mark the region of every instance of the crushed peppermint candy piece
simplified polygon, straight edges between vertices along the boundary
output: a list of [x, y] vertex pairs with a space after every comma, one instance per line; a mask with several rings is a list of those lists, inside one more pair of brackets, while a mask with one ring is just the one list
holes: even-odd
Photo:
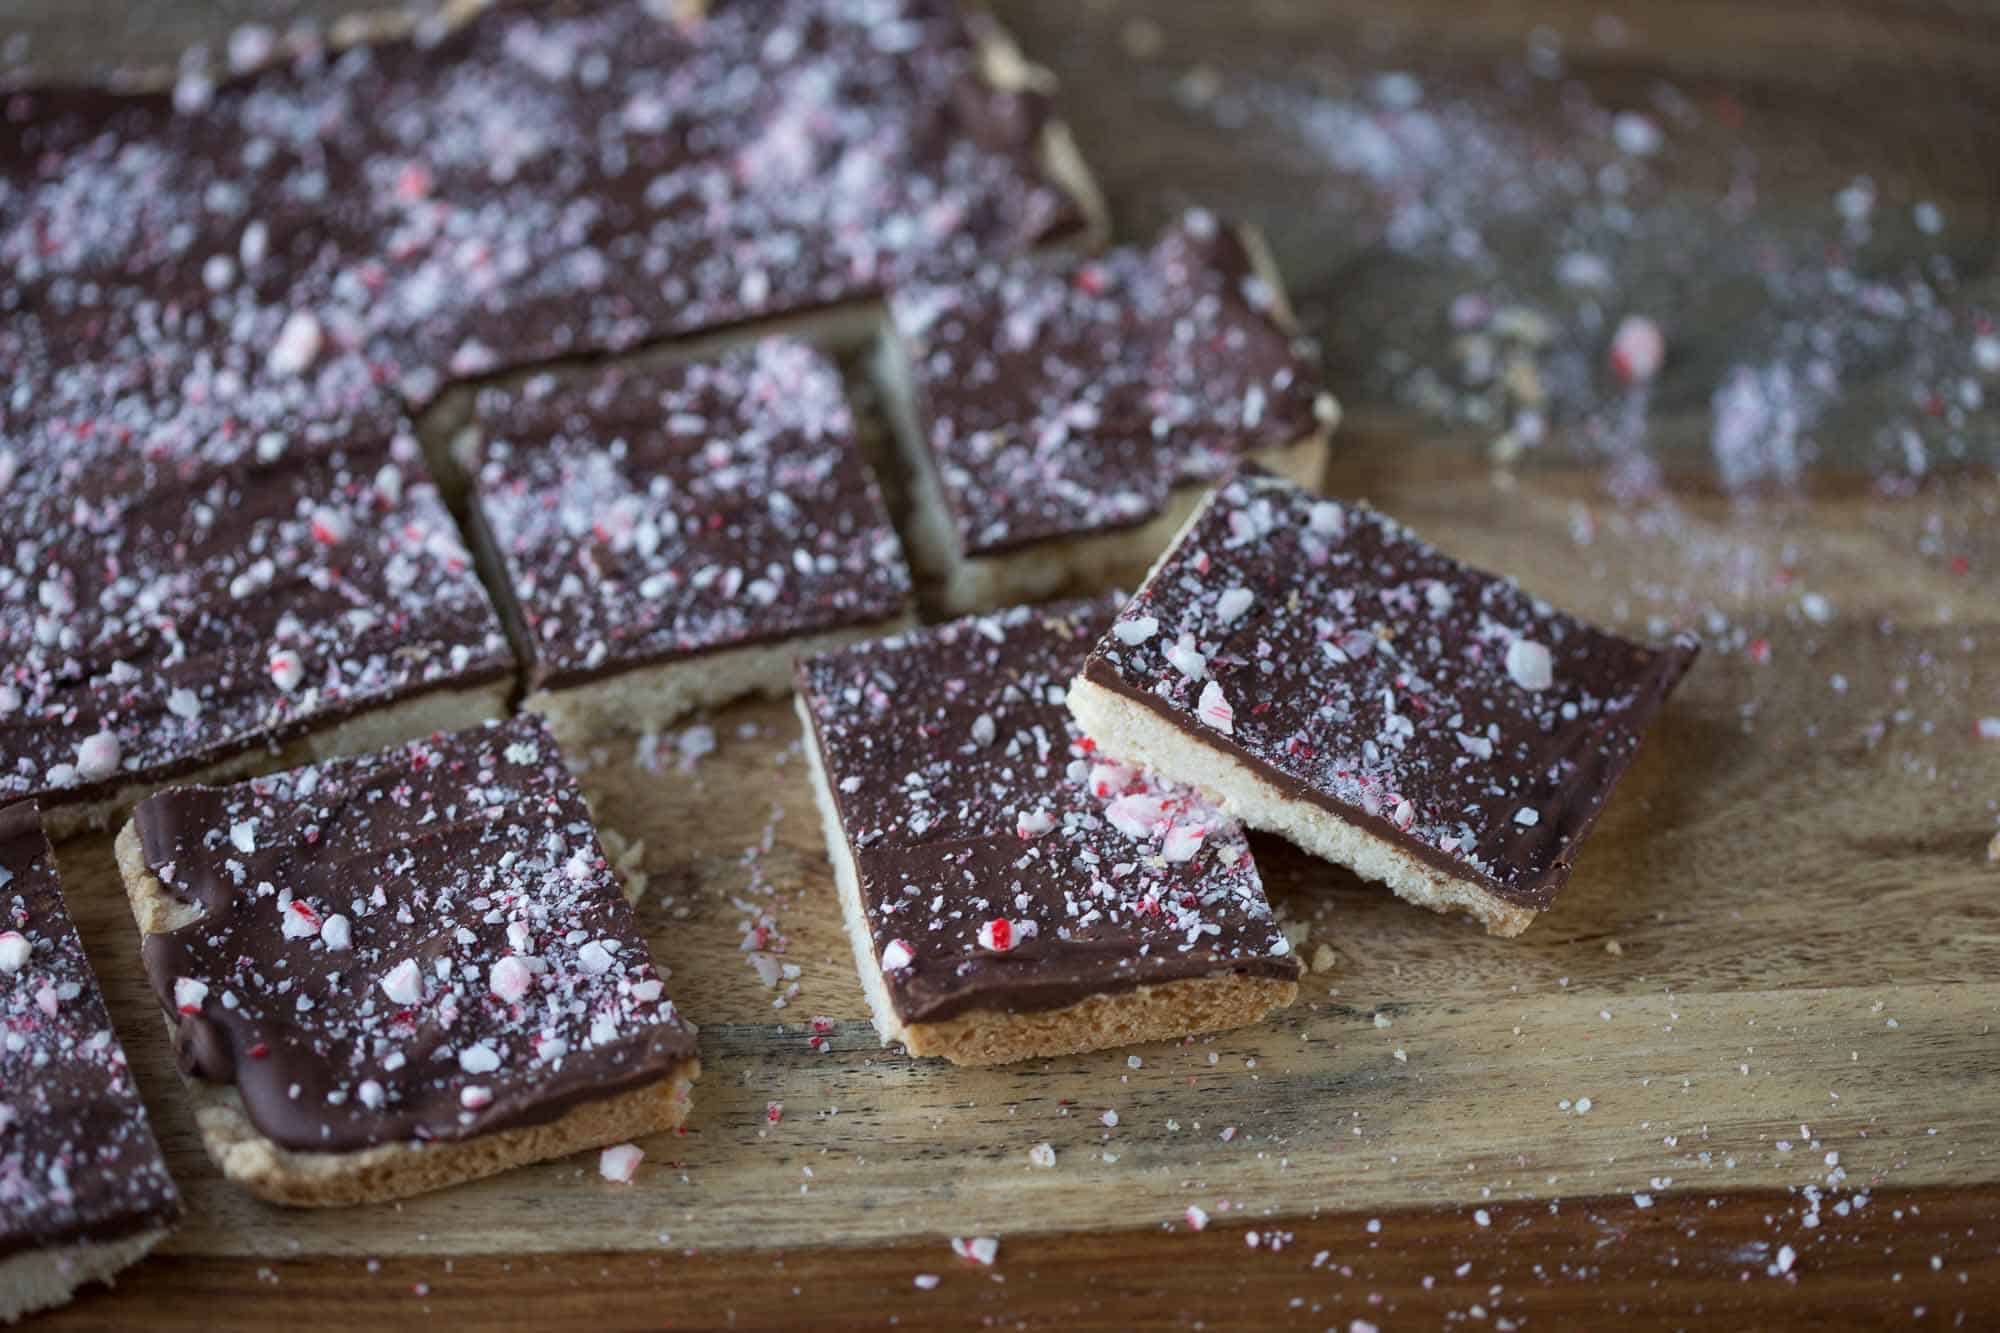
[[33, 943], [18, 931], [9, 930], [0, 933], [0, 973], [11, 975], [21, 970], [31, 958]]
[[953, 1251], [961, 1257], [986, 1266], [994, 1265], [1000, 1244], [996, 1238], [980, 1236], [968, 1238], [952, 1237], [951, 1244]]
[[175, 1010], [184, 1014], [199, 1014], [210, 990], [206, 983], [186, 977], [179, 977], [173, 981], [173, 1002]]
[[1197, 716], [1208, 726], [1225, 734], [1234, 734], [1235, 710], [1228, 701], [1219, 682], [1211, 680], [1204, 685], [1197, 707]]
[[645, 1155], [643, 1150], [631, 1143], [622, 1143], [601, 1150], [599, 1162], [600, 1175], [607, 1181], [614, 1183], [631, 1183]]
[[1664, 362], [1665, 344], [1663, 335], [1655, 322], [1643, 315], [1629, 315], [1621, 321], [1613, 336], [1610, 353], [1610, 362], [1616, 377], [1629, 384], [1648, 383], [1656, 377]]

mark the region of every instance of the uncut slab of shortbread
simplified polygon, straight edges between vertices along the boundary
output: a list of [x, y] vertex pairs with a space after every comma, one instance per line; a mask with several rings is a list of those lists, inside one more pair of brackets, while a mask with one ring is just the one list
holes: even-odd
[[1255, 469], [1243, 469], [1207, 499], [1089, 655], [1068, 696], [1076, 721], [1109, 751], [1196, 787], [1253, 828], [1270, 830], [1427, 908], [1470, 914], [1494, 934], [1516, 935], [1556, 900], [1580, 845], [1648, 728], [1699, 649], [1691, 636], [1650, 648], [1591, 627], [1526, 594], [1513, 581], [1459, 564], [1374, 510], [1323, 499]]
[[1102, 758], [1062, 710], [1062, 688], [1116, 604], [1104, 599], [997, 613], [857, 646], [800, 664], [798, 698], [807, 752], [860, 978], [883, 1042], [974, 1066], [1164, 1039], [1251, 1023], [1296, 998], [1299, 967], [1271, 910], [1241, 828], [1183, 788]]
[[0, 807], [0, 1023], [7, 1036], [0, 1043], [0, 1320], [11, 1322], [27, 1312], [65, 1303], [85, 1283], [108, 1280], [152, 1249], [181, 1216], [181, 1204], [61, 892], [54, 857], [32, 801]]
[[206, 1147], [225, 1175], [267, 1200], [304, 1206], [394, 1199], [681, 1124], [698, 1070], [694, 1032], [675, 1012], [564, 758], [539, 718], [527, 715], [361, 757], [335, 760], [228, 787], [176, 787], [142, 803], [118, 839], [118, 859], [141, 932], [144, 969], [170, 1025]]
[[1193, 210], [1165, 230], [1150, 248], [1123, 248], [1095, 258], [1042, 256], [986, 265], [961, 277], [905, 285], [895, 292], [877, 360], [898, 444], [913, 482], [910, 525], [913, 552], [929, 598], [953, 613], [1033, 599], [1069, 584], [1104, 586], [1123, 573], [1136, 577], [1171, 537], [1207, 485], [1246, 456], [1309, 485], [1320, 478], [1338, 409], [1323, 385], [1316, 348], [1298, 336], [1274, 267], [1256, 233]]
[[517, 389], [484, 389], [477, 398], [474, 518], [522, 658], [529, 709], [545, 715], [559, 738], [572, 744], [616, 732], [654, 730], [685, 712], [745, 694], [789, 692], [794, 658], [899, 627], [905, 619], [910, 580], [876, 481], [863, 461], [837, 368], [825, 355], [794, 339], [767, 339], [707, 360], [665, 368], [535, 376]]
[[229, 76], [187, 75], [170, 94], [55, 87], [10, 90], [0, 152], [0, 280], [27, 298], [6, 307], [73, 327], [136, 302], [149, 328], [201, 318], [211, 295], [253, 291], [328, 342], [359, 348], [412, 404], [428, 403], [452, 379], [768, 319], [820, 317], [876, 300], [893, 282], [1095, 232], [1094, 192], [1038, 81], [998, 34], [946, 0], [710, 0], [695, 7], [636, 0], [567, 0], [560, 4], [453, 4], [454, 20], [352, 48], [272, 49]]

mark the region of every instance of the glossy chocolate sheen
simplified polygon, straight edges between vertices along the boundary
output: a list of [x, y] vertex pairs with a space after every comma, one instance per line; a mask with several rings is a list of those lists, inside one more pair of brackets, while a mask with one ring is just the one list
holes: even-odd
[[[1027, 1010], [1062, 1006], [1095, 994], [1177, 979], [1235, 973], [1291, 980], [1300, 970], [1271, 911], [1241, 828], [1189, 794], [1120, 765], [1100, 764], [1063, 709], [1063, 687], [1112, 616], [1114, 601], [1098, 599], [971, 618], [815, 658], [799, 667], [799, 686], [858, 875], [877, 958], [908, 953], [908, 965], [884, 967], [896, 1013], [906, 1022], [938, 1021], [972, 1009]], [[994, 948], [994, 922], [1005, 921], [1012, 948]]]
[[1042, 541], [1137, 526], [1162, 511], [1172, 488], [1214, 480], [1244, 454], [1291, 445], [1319, 429], [1315, 406], [1324, 389], [1315, 348], [1289, 331], [1237, 231], [1195, 210], [1164, 231], [1149, 249], [1124, 248], [1090, 259], [1047, 256], [986, 265], [959, 281], [912, 284], [896, 291], [890, 307], [917, 407], [917, 426], [936, 466], [962, 553], [991, 556]]
[[60, 890], [55, 862], [32, 801], [0, 807], [0, 1003], [7, 1040], [0, 1042], [0, 1259], [35, 1250], [110, 1241], [175, 1223], [182, 1211], [180, 1202]]
[[338, 51], [318, 50], [220, 83], [185, 77], [170, 97], [50, 87], [0, 95], [0, 254], [18, 309], [37, 310], [68, 333], [113, 316], [136, 325], [141, 304], [196, 309], [214, 293], [251, 289], [262, 302], [313, 315], [334, 343], [362, 350], [415, 402], [428, 401], [447, 379], [869, 298], [914, 273], [950, 271], [1078, 230], [1084, 220], [1075, 202], [1043, 176], [1038, 156], [1047, 109], [1041, 96], [991, 87], [967, 22], [947, 0], [710, 0], [699, 20], [673, 21], [639, 0], [500, 5], [455, 29]]
[[1436, 867], [1518, 905], [1546, 909], [1568, 877], [1572, 859], [1647, 728], [1699, 651], [1691, 636], [1653, 649], [1593, 628], [1527, 595], [1513, 581], [1457, 563], [1372, 509], [1318, 498], [1256, 468], [1244, 468], [1224, 483], [1089, 655], [1083, 678], [1134, 700], [1260, 774], [1293, 798], [1307, 800]]
[[879, 490], [862, 460], [838, 371], [827, 357], [795, 339], [768, 339], [711, 360], [669, 368], [536, 376], [520, 388], [482, 390], [476, 407], [482, 435], [476, 501], [491, 533], [527, 633], [529, 689], [562, 688], [639, 666], [891, 620], [905, 611], [910, 579]]
[[145, 972], [172, 1021], [182, 1068], [201, 1080], [236, 1085], [254, 1127], [285, 1149], [345, 1152], [384, 1143], [456, 1139], [552, 1119], [571, 1106], [660, 1081], [694, 1053], [694, 1033], [676, 1016], [563, 757], [539, 720], [526, 716], [358, 758], [337, 760], [224, 788], [177, 788], [144, 801], [135, 812], [147, 864], [175, 897], [204, 911], [200, 920], [143, 940]]

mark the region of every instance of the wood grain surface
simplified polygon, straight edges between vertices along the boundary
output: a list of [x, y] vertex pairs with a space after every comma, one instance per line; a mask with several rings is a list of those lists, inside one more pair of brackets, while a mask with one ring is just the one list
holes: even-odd
[[[390, 1207], [309, 1214], [265, 1207], [221, 1182], [201, 1152], [137, 958], [106, 838], [62, 847], [64, 880], [190, 1212], [159, 1256], [46, 1326], [329, 1323], [574, 1326], [1437, 1327], [1895, 1325], [1980, 1327], [2000, 1318], [2000, 855], [2000, 743], [1979, 739], [1979, 718], [2000, 716], [2000, 486], [1990, 405], [1933, 418], [1913, 383], [1952, 385], [1978, 320], [2000, 307], [1993, 252], [2000, 173], [2000, 21], [1933, 5], [1638, 5], [1615, 28], [1591, 5], [1073, 3], [1021, 0], [1000, 7], [1032, 53], [1064, 77], [1063, 107], [1132, 237], [1192, 199], [1236, 210], [1268, 230], [1350, 410], [1325, 489], [1371, 500], [1458, 556], [1505, 571], [1565, 608], [1640, 635], [1691, 626], [1711, 641], [1594, 834], [1559, 905], [1513, 942], [1426, 914], [1270, 840], [1256, 850], [1277, 899], [1330, 956], [1290, 1012], [1221, 1038], [975, 1072], [912, 1059], [876, 1045], [848, 953], [787, 704], [750, 702], [705, 720], [716, 749], [695, 729], [592, 754], [584, 780], [605, 823], [646, 843], [643, 920], [681, 1008], [702, 1024], [704, 1076], [687, 1133], [654, 1141], [632, 1186], [607, 1185], [581, 1157]], [[1669, 371], [1638, 403], [1564, 360], [1569, 325], [1538, 358], [1551, 438], [1504, 470], [1489, 462], [1492, 394], [1450, 379], [1454, 334], [1440, 312], [1469, 287], [1577, 319], [1593, 365], [1604, 334], [1546, 274], [1575, 249], [1612, 255], [1618, 277], [1597, 314], [1643, 308], [1669, 329]], [[1579, 97], [1596, 109], [1644, 104], [1677, 132], [1635, 198], [1677, 226], [1607, 234], [1545, 168], [1575, 159]], [[1402, 138], [1387, 158], [1353, 158], [1350, 107], [1386, 73], [1408, 75], [1457, 147]], [[1773, 385], [1774, 348], [1811, 347], [1830, 328], [1838, 392], [1776, 402], [1740, 451], [1727, 443], [1733, 384]], [[1949, 330], [1843, 313], [1825, 247], [1850, 251], [1838, 268], [1887, 283], [1920, 274]], [[782, 935], [798, 993], [766, 987], [740, 946], [760, 918]], [[64, 24], [120, 6], [29, 13], [35, 59], [58, 59]], [[1830, 202], [1865, 175], [1879, 207], [1865, 242]], [[132, 42], [184, 42], [196, 19], [150, 8]], [[953, 1256], [951, 1235], [1001, 1238], [992, 1270]], [[1517, 174], [1532, 183], [1511, 211], [1478, 197]], [[1706, 115], [1680, 123], [1660, 109], [1665, 86]], [[1942, 212], [1941, 232], [1904, 224], [1913, 200]], [[1755, 204], [1724, 213], [1750, 159]], [[1557, 47], [1562, 73], [1523, 79]]]

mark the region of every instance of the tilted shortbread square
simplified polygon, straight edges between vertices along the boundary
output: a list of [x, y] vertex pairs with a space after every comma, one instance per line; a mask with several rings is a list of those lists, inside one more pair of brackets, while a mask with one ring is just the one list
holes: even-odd
[[7, 1036], [0, 1043], [0, 1321], [66, 1302], [84, 1283], [109, 1279], [155, 1247], [181, 1215], [181, 1205], [62, 895], [53, 854], [33, 802], [0, 807], [0, 1024]]
[[266, 1199], [302, 1206], [397, 1198], [681, 1124], [698, 1070], [693, 1029], [677, 1016], [560, 752], [539, 719], [526, 716], [358, 758], [338, 760], [225, 788], [175, 788], [143, 802], [118, 839], [118, 859], [141, 931], [144, 969], [168, 1017], [207, 1148], [225, 1175]]
[[895, 291], [877, 360], [895, 436], [913, 485], [908, 529], [926, 596], [951, 612], [962, 612], [1041, 597], [1068, 584], [1108, 587], [1123, 575], [1135, 578], [1167, 542], [1207, 486], [1239, 459], [1252, 457], [1309, 486], [1318, 483], [1338, 411], [1324, 387], [1315, 348], [1298, 337], [1276, 273], [1258, 235], [1194, 210], [1169, 227], [1149, 249], [1123, 248], [1095, 258], [1043, 256], [988, 264], [958, 278], [908, 284]]
[[1567, 882], [1573, 857], [1650, 724], [1699, 649], [1690, 637], [1653, 649], [1593, 628], [1524, 593], [1513, 581], [1459, 564], [1374, 510], [1318, 498], [1251, 468], [1224, 482], [1197, 512], [1090, 655], [1068, 696], [1076, 721], [1109, 751], [1198, 788], [1253, 828], [1269, 830], [1431, 909], [1468, 912], [1495, 934], [1518, 935]]
[[837, 369], [827, 357], [795, 339], [767, 339], [708, 360], [654, 369], [536, 376], [517, 388], [491, 388], [477, 399], [474, 530], [503, 597], [526, 677], [526, 708], [545, 715], [558, 737], [574, 743], [621, 731], [656, 729], [689, 710], [753, 692], [786, 693], [795, 658], [902, 625], [911, 584], [875, 479], [862, 459]]
[[972, 618], [815, 658], [801, 665], [798, 700], [809, 760], [857, 966], [881, 1039], [962, 1064], [991, 1064], [1175, 1037], [1248, 1024], [1296, 998], [1299, 967], [1269, 906], [1242, 830], [1184, 789], [1099, 758], [1063, 712], [1061, 690], [1093, 638], [1110, 622], [1112, 599]]

